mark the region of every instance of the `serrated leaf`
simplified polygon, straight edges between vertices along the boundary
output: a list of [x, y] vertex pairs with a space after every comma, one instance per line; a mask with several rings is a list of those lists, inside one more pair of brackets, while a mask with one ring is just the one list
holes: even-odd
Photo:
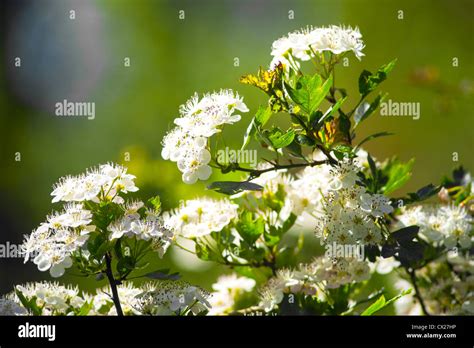
[[309, 115], [317, 110], [318, 107], [328, 94], [332, 84], [332, 75], [323, 83], [320, 75], [316, 74], [312, 76], [303, 75], [305, 76], [300, 77], [296, 83], [295, 88], [293, 88], [287, 84], [285, 84], [288, 93], [293, 101], [297, 104]]

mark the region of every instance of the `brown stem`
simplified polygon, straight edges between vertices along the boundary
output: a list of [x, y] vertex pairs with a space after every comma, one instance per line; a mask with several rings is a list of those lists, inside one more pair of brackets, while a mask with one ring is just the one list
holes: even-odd
[[324, 164], [328, 164], [330, 162], [327, 160], [320, 161], [316, 161], [303, 163], [293, 163], [285, 165], [275, 165], [272, 167], [259, 170], [258, 169], [246, 168], [241, 166], [237, 164], [232, 167], [231, 171], [240, 171], [250, 173], [251, 178], [255, 178], [260, 176], [262, 174], [267, 172], [279, 170], [283, 169], [287, 169], [305, 167], [311, 167]]
[[123, 316], [123, 312], [121, 306], [117, 288], [117, 281], [114, 277], [111, 264], [111, 255], [108, 253], [105, 254], [106, 268], [106, 273], [108, 280], [109, 281], [112, 293], [112, 299], [114, 303], [117, 313], [118, 316]]
[[431, 316], [430, 315], [427, 310], [425, 304], [418, 287], [417, 285], [416, 278], [415, 270], [406, 268], [406, 270], [410, 277], [411, 281], [412, 285], [413, 284], [415, 292], [415, 296], [418, 300], [420, 304], [423, 314], [427, 316]]

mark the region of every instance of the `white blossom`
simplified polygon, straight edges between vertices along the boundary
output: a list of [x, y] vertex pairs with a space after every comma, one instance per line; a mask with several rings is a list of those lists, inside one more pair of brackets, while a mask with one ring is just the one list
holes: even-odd
[[172, 229], [175, 233], [187, 238], [204, 236], [214, 232], [219, 232], [233, 220], [237, 215], [238, 206], [226, 199], [217, 200], [211, 199], [197, 199], [193, 200], [188, 200], [177, 209], [171, 212], [164, 213], [163, 216], [165, 224], [168, 228]]

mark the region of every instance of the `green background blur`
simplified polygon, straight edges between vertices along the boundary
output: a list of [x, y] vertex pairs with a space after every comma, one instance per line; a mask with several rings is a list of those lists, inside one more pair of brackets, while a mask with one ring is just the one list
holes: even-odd
[[[359, 127], [358, 139], [375, 132], [384, 131], [395, 132], [395, 136], [379, 139], [367, 144], [366, 149], [380, 160], [396, 154], [404, 161], [416, 157], [413, 177], [404, 190], [413, 190], [430, 182], [436, 183], [456, 165], [463, 163], [467, 168], [474, 168], [473, 151], [473, 1], [412, 1], [325, 0], [321, 1], [195, 1], [112, 0], [90, 1], [3, 1], [1, 14], [0, 129], [0, 242], [18, 243], [52, 211], [51, 186], [63, 175], [80, 173], [88, 167], [109, 161], [123, 163], [136, 175], [141, 197], [160, 194], [166, 210], [177, 206], [179, 201], [210, 193], [203, 181], [191, 186], [183, 184], [175, 163], [161, 161], [161, 138], [171, 128], [179, 106], [196, 91], [200, 93], [225, 88], [238, 90], [251, 110], [242, 121], [225, 132], [226, 145], [237, 148], [252, 114], [266, 96], [252, 87], [239, 84], [239, 76], [269, 65], [271, 42], [288, 32], [309, 25], [345, 24], [359, 27], [366, 43], [365, 56], [360, 62], [351, 56], [349, 67], [338, 67], [337, 86], [347, 88], [352, 106], [357, 100], [357, 78], [363, 69], [373, 70], [397, 57], [397, 66], [382, 87], [393, 101], [421, 103], [421, 118], [416, 121], [408, 117], [382, 117], [377, 113]], [[223, 269], [191, 259], [186, 254], [172, 250], [163, 262], [184, 275], [184, 279], [209, 289]], [[48, 274], [39, 272], [33, 263], [23, 264], [22, 259], [0, 259], [0, 293], [10, 291], [13, 284], [48, 278]], [[96, 103], [96, 118], [88, 121], [85, 117], [63, 118], [54, 116], [54, 104], [63, 99]], [[68, 275], [60, 281], [77, 283], [89, 290], [105, 283]], [[21, 68], [14, 67], [14, 57], [21, 57]], [[124, 152], [130, 152], [131, 162], [124, 163]], [[459, 163], [452, 161], [452, 152], [459, 153]], [[130, 57], [131, 67], [124, 67], [124, 57]], [[76, 10], [76, 19], [69, 19], [69, 10]], [[459, 59], [459, 67], [452, 67], [453, 56]], [[185, 20], [178, 19], [179, 10], [184, 10]], [[15, 161], [15, 152], [21, 152], [21, 162]], [[289, 11], [294, 11], [294, 19], [288, 19]], [[399, 10], [403, 11], [403, 20], [398, 19]], [[241, 66], [233, 66], [237, 56]], [[216, 172], [211, 179], [221, 178]], [[161, 264], [153, 259], [155, 267]]]

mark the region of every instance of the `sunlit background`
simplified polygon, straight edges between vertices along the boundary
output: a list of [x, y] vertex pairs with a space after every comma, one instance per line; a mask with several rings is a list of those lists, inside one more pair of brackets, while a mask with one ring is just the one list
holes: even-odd
[[[352, 106], [357, 100], [357, 78], [363, 69], [373, 70], [397, 57], [397, 66], [382, 87], [393, 101], [421, 103], [421, 118], [373, 116], [359, 128], [359, 139], [374, 132], [385, 131], [394, 132], [395, 136], [375, 140], [365, 147], [378, 159], [396, 155], [405, 160], [416, 157], [413, 177], [403, 191], [414, 190], [430, 182], [436, 183], [455, 166], [462, 163], [468, 168], [474, 168], [473, 151], [473, 15], [474, 1], [387, 1], [350, 0], [274, 1], [269, 0], [213, 1], [114, 0], [86, 1], [45, 0], [41, 1], [3, 1], [1, 13], [0, 145], [0, 243], [18, 243], [54, 209], [50, 195], [52, 184], [63, 175], [80, 173], [88, 167], [109, 161], [123, 162], [135, 176], [142, 196], [161, 195], [165, 209], [175, 208], [180, 200], [211, 194], [203, 181], [191, 186], [183, 184], [175, 163], [161, 160], [161, 138], [171, 126], [179, 108], [195, 91], [200, 93], [225, 88], [238, 90], [253, 113], [266, 97], [257, 90], [238, 82], [240, 75], [257, 71], [259, 66], [269, 67], [271, 42], [288, 32], [309, 25], [345, 24], [359, 27], [366, 43], [365, 56], [361, 62], [351, 57], [350, 67], [338, 67], [337, 86], [347, 88]], [[180, 271], [185, 279], [208, 289], [220, 273], [229, 271], [197, 260], [182, 251], [172, 250], [163, 262], [174, 271]], [[0, 259], [0, 293], [10, 291], [13, 285], [34, 280], [49, 279], [49, 274], [39, 272], [33, 263], [23, 264], [22, 259]], [[54, 113], [54, 104], [63, 100], [95, 102], [97, 115], [94, 120], [78, 117], [57, 117]], [[252, 112], [225, 132], [226, 145], [237, 148], [251, 116]], [[67, 274], [61, 281], [81, 284], [81, 288], [91, 290], [106, 283]], [[16, 57], [21, 58], [21, 67], [14, 66]], [[124, 162], [125, 152], [130, 153], [130, 162]], [[453, 152], [459, 155], [459, 162], [453, 162]], [[157, 268], [161, 261], [154, 257], [152, 262]], [[126, 58], [130, 58], [130, 67], [123, 66]], [[223, 178], [216, 172], [210, 180]], [[70, 10], [75, 10], [75, 19], [70, 19]], [[180, 10], [184, 10], [184, 19], [179, 18]], [[22, 161], [14, 161], [18, 152]], [[453, 66], [454, 57], [459, 65]]]

